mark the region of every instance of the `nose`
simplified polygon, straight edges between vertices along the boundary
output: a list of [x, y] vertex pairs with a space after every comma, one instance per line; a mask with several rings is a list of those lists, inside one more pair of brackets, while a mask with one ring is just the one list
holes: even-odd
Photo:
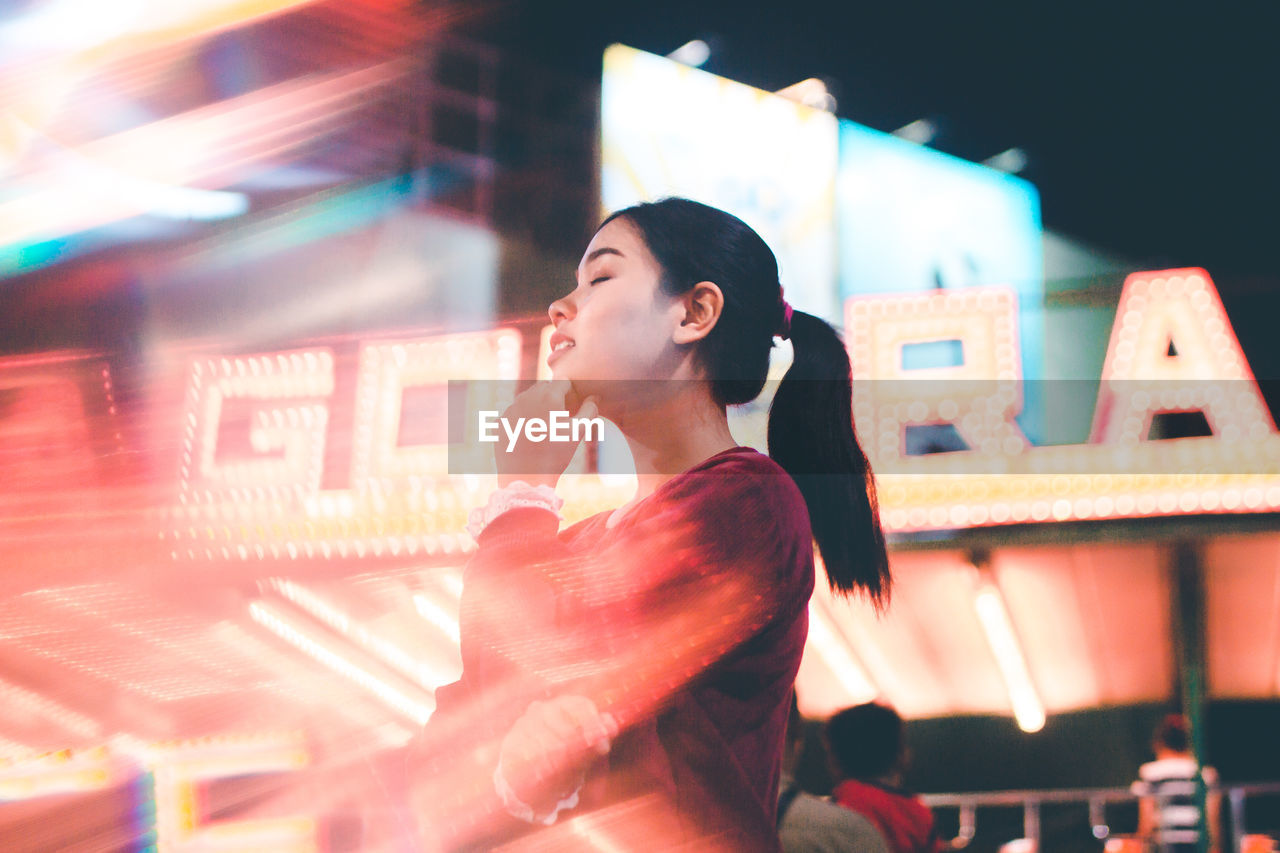
[[553, 326], [558, 327], [561, 321], [567, 320], [572, 317], [574, 310], [571, 299], [571, 295], [567, 295], [553, 301], [548, 308], [548, 314]]

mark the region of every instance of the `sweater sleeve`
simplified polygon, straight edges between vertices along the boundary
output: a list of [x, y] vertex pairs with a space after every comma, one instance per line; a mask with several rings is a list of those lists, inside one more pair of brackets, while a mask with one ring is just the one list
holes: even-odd
[[[491, 781], [501, 739], [532, 700], [567, 694], [584, 695], [627, 729], [653, 719], [680, 689], [709, 674], [730, 651], [764, 632], [772, 620], [805, 607], [812, 588], [812, 545], [804, 506], [790, 478], [763, 456], [744, 462], [736, 460], [677, 477], [637, 507], [612, 531], [597, 520], [593, 537], [558, 536], [555, 514], [538, 508], [513, 509], [496, 518], [479, 537], [479, 547], [466, 567], [460, 624], [463, 677], [437, 693], [438, 709], [424, 732], [419, 759], [410, 771], [434, 815], [445, 813], [454, 833], [480, 832], [504, 821]], [[601, 759], [599, 772], [607, 772], [607, 759]]]

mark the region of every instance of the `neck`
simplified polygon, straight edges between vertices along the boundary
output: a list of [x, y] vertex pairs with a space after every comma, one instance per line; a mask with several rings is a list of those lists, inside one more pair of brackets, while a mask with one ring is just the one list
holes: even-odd
[[1166, 747], [1160, 747], [1155, 750], [1156, 760], [1162, 760], [1172, 758], [1190, 759], [1194, 758], [1193, 754], [1189, 751], [1179, 751], [1170, 749]]
[[616, 421], [628, 442], [635, 465], [639, 486], [636, 499], [644, 499], [668, 480], [714, 455], [737, 445], [728, 427], [725, 408], [714, 403], [704, 382], [682, 382], [665, 385], [667, 391], [674, 385], [679, 388], [675, 393], [620, 415]]
[[850, 780], [866, 784], [887, 788], [899, 789], [903, 787], [903, 773], [899, 770], [895, 770], [878, 776], [854, 777], [848, 777]]

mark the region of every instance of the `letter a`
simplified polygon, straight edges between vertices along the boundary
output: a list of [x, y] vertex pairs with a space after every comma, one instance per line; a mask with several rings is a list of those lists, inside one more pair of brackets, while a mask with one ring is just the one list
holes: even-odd
[[1202, 269], [1189, 268], [1131, 274], [1125, 281], [1105, 362], [1091, 437], [1091, 442], [1136, 442], [1147, 438], [1153, 416], [1160, 413], [1202, 411], [1215, 436], [1228, 440], [1257, 439], [1276, 430], [1209, 273]]

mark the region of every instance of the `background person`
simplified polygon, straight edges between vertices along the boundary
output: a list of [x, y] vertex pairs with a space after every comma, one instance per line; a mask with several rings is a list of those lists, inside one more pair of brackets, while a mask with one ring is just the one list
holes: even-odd
[[1219, 831], [1220, 799], [1216, 769], [1201, 766], [1191, 751], [1189, 726], [1185, 717], [1180, 714], [1168, 714], [1155, 730], [1152, 745], [1156, 760], [1141, 765], [1138, 778], [1131, 788], [1139, 797], [1139, 835], [1150, 842], [1161, 853], [1194, 853], [1199, 850], [1201, 813], [1198, 803], [1197, 784], [1201, 779], [1207, 787], [1205, 822], [1208, 828], [1211, 853], [1219, 850]]
[[778, 803], [778, 831], [784, 853], [891, 853], [882, 834], [864, 817], [858, 813], [802, 790], [794, 777], [805, 743], [805, 725], [794, 699], [787, 730], [787, 740]]
[[904, 740], [902, 719], [893, 708], [877, 703], [867, 703], [842, 710], [828, 720], [824, 730], [834, 770], [840, 780], [833, 792], [834, 801], [865, 816], [885, 837], [894, 853], [934, 853], [947, 848], [937, 835], [933, 813], [920, 799], [902, 788], [907, 756]]

